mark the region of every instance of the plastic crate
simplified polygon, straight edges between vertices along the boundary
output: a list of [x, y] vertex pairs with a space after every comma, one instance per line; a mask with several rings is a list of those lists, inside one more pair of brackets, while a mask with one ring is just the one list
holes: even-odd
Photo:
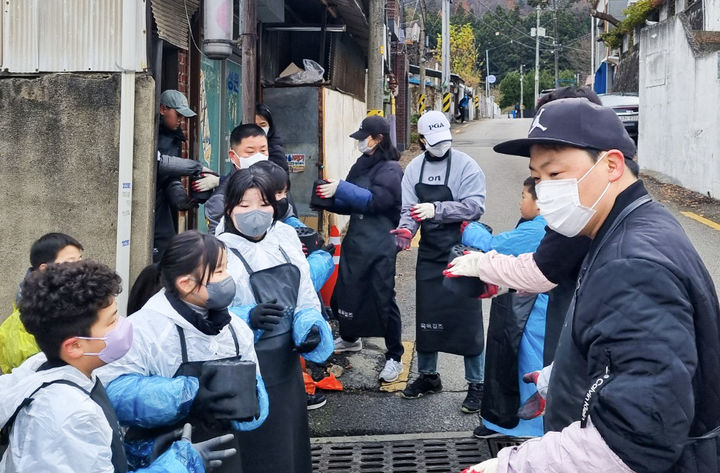
[[520, 437], [502, 436], [487, 438], [488, 447], [490, 451], [491, 457], [496, 457], [499, 451], [504, 448], [518, 446], [533, 437]]

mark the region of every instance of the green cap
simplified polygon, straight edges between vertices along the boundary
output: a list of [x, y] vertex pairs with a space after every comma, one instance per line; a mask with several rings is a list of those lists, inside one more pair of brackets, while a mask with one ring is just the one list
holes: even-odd
[[160, 104], [176, 110], [177, 112], [186, 117], [193, 117], [197, 114], [189, 108], [188, 101], [184, 94], [183, 94], [177, 90], [171, 89], [163, 91], [160, 97]]

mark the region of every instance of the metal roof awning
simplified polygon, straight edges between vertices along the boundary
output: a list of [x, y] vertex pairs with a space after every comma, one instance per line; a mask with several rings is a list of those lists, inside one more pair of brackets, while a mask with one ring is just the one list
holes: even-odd
[[158, 36], [169, 43], [180, 49], [187, 50], [189, 43], [189, 21], [197, 10], [201, 0], [151, 0], [151, 6], [153, 17], [157, 26]]
[[[425, 70], [426, 76], [442, 79], [442, 72], [434, 69], [426, 68]], [[420, 70], [419, 66], [415, 65], [409, 65], [409, 72], [413, 74], [419, 74]], [[451, 73], [451, 81], [460, 82], [464, 83], [464, 80], [459, 76], [457, 74]]]
[[347, 25], [348, 32], [354, 36], [363, 49], [366, 49], [369, 36], [369, 25], [368, 20], [363, 10], [360, 0], [326, 0], [324, 3], [329, 7], [335, 8], [342, 18], [343, 22]]

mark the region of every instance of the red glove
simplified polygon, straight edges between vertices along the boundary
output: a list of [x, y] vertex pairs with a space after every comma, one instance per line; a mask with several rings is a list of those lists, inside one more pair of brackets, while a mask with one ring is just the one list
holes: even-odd
[[490, 298], [491, 298], [497, 295], [499, 291], [499, 287], [495, 284], [485, 283], [485, 290], [479, 297], [479, 299]]
[[460, 234], [462, 235], [464, 231], [469, 224], [470, 222], [465, 220], [463, 221], [462, 222], [460, 228]]
[[407, 229], [403, 228], [398, 228], [400, 229], [391, 230], [390, 234], [394, 235], [396, 247], [400, 250], [409, 250], [413, 236], [411, 232]]
[[[536, 392], [519, 408], [517, 414], [519, 418], [526, 420], [535, 418], [544, 414], [546, 405], [546, 401], [539, 392]], [[540, 374], [540, 370], [525, 374], [522, 379], [526, 383], [532, 383], [537, 384], [537, 381]]]
[[309, 253], [307, 246], [303, 243], [302, 244], [302, 250], [303, 254], [307, 257]]

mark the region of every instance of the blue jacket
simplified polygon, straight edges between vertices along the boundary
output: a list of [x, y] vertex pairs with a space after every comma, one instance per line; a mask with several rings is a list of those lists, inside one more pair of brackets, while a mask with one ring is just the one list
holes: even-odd
[[527, 221], [522, 221], [515, 229], [494, 236], [481, 224], [477, 222], [471, 222], [465, 229], [462, 236], [462, 244], [474, 247], [486, 252], [494, 250], [502, 254], [517, 256], [521, 254], [534, 252], [545, 235], [546, 220], [538, 214], [534, 219]]

